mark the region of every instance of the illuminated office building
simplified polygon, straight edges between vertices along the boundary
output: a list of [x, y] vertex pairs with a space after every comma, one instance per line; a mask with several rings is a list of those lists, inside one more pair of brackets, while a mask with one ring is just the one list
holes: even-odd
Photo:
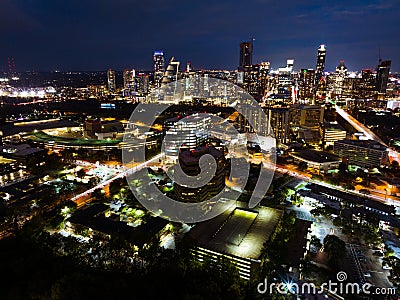
[[323, 143], [325, 146], [329, 146], [335, 144], [333, 143], [337, 141], [346, 139], [347, 134], [345, 130], [336, 122], [325, 122], [323, 126], [321, 128], [321, 134]]
[[115, 71], [114, 71], [111, 69], [109, 69], [107, 73], [108, 84], [108, 88], [109, 92], [115, 92], [116, 90], [116, 82]]
[[266, 91], [269, 83], [269, 79], [270, 63], [269, 61], [265, 61], [267, 62], [262, 62], [260, 63], [259, 72], [259, 77], [260, 85], [263, 97], [266, 93]]
[[174, 57], [172, 57], [167, 67], [161, 80], [161, 85], [165, 85], [174, 81], [177, 81], [179, 78], [179, 71], [180, 63], [179, 61], [175, 61]]
[[159, 87], [161, 83], [161, 80], [164, 74], [165, 70], [165, 64], [163, 51], [161, 51], [157, 50], [159, 51], [154, 51], [153, 57], [154, 67], [154, 82], [156, 87]]
[[315, 128], [319, 128], [323, 121], [324, 112], [324, 108], [320, 106], [306, 105], [295, 105], [290, 108], [290, 125], [293, 126], [300, 127]]
[[240, 43], [240, 51], [239, 68], [243, 68], [247, 66], [251, 66], [252, 65], [253, 47], [253, 40], [249, 40], [251, 41]]
[[184, 147], [190, 149], [188, 150], [193, 150], [202, 145], [206, 143], [210, 137], [210, 131], [211, 121], [210, 117], [204, 117], [200, 115], [196, 114], [184, 118], [175, 123], [166, 133], [165, 142], [165, 147], [164, 151], [167, 156], [172, 159], [176, 158], [178, 156], [180, 148]]
[[277, 88], [277, 94], [278, 98], [283, 99], [292, 99], [293, 97], [294, 84], [293, 79], [293, 71], [294, 59], [287, 59], [287, 63], [286, 67], [283, 67], [278, 69], [277, 80], [278, 83]]
[[298, 75], [298, 93], [298, 97], [300, 101], [303, 100], [312, 100], [314, 97], [314, 89], [315, 75], [315, 70], [311, 69], [301, 69], [300, 73]]
[[179, 152], [178, 160], [183, 172], [189, 176], [198, 176], [201, 171], [199, 163], [202, 156], [206, 154], [212, 156], [216, 163], [216, 170], [214, 175], [208, 183], [203, 186], [197, 188], [193, 188], [175, 183], [174, 188], [175, 196], [178, 201], [187, 202], [203, 202], [219, 194], [225, 186], [225, 177], [226, 173], [225, 169], [226, 163], [225, 157], [223, 153], [212, 146], [205, 145], [192, 150], [183, 147]]
[[143, 73], [138, 73], [136, 77], [135, 76], [136, 92], [140, 95], [144, 95], [148, 94], [149, 90], [149, 77], [147, 74]]
[[324, 72], [325, 70], [326, 48], [322, 43], [318, 49], [316, 66], [315, 77], [315, 86], [314, 84], [317, 99], [324, 99], [326, 95], [326, 80]]
[[341, 98], [342, 95], [345, 78], [347, 77], [347, 68], [344, 63], [344, 60], [341, 60], [339, 65], [336, 68], [335, 72], [333, 76], [333, 97], [337, 98]]
[[325, 64], [326, 54], [326, 50], [325, 45], [322, 44], [318, 49], [317, 59], [316, 66], [316, 74], [315, 79], [317, 84], [322, 77], [324, 77]]
[[135, 71], [134, 69], [130, 70], [131, 69], [125, 69], [123, 73], [124, 95], [128, 96], [135, 92]]
[[339, 141], [334, 141], [334, 153], [340, 157], [345, 159], [349, 164], [369, 168], [375, 168], [380, 167], [388, 163], [388, 154], [387, 147], [375, 141], [369, 140], [343, 140]]
[[373, 70], [369, 69], [363, 69], [362, 72], [362, 83], [359, 90], [358, 94], [358, 98], [369, 98], [373, 97], [376, 93], [375, 76]]
[[382, 93], [386, 93], [387, 86], [389, 78], [389, 74], [391, 66], [391, 62], [392, 61], [388, 60], [387, 61], [383, 61], [378, 64], [376, 71], [376, 88], [377, 92]]
[[275, 108], [274, 107], [265, 109], [266, 114], [268, 117], [270, 127], [267, 131], [273, 131], [276, 140], [278, 144], [284, 144], [288, 142], [290, 132], [289, 119], [289, 112], [290, 112], [289, 108]]
[[294, 132], [296, 132], [298, 137], [309, 143], [319, 143], [321, 137], [320, 132], [320, 128], [322, 124], [323, 120], [324, 112], [324, 107], [317, 105], [295, 105], [290, 108], [290, 125]]
[[245, 66], [243, 69], [243, 84], [242, 86], [255, 100], [260, 101], [263, 95], [263, 89], [261, 85], [260, 75], [260, 65], [253, 65], [249, 66]]

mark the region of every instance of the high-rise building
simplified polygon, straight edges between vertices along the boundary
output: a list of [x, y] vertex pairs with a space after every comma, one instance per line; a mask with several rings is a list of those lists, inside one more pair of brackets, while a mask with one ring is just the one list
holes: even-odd
[[325, 98], [326, 90], [326, 83], [324, 71], [325, 70], [326, 48], [322, 43], [318, 49], [316, 65], [315, 78], [315, 85], [314, 85], [316, 93], [317, 98], [321, 98], [323, 99]]
[[339, 65], [337, 66], [334, 74], [333, 85], [333, 93], [334, 97], [339, 98], [341, 98], [342, 95], [345, 78], [347, 77], [347, 68], [344, 63], [344, 60], [341, 60]]
[[390, 60], [386, 60], [379, 63], [376, 70], [376, 90], [380, 93], [386, 93], [387, 85], [389, 77], [389, 74], [391, 66], [391, 62]]
[[315, 70], [311, 69], [301, 69], [300, 73], [298, 75], [298, 91], [299, 95], [298, 96], [300, 100], [312, 100], [314, 97], [314, 89], [315, 75]]
[[165, 71], [161, 80], [161, 85], [164, 85], [178, 80], [180, 63], [179, 61], [175, 61], [174, 57], [172, 57]]
[[372, 69], [363, 69], [362, 72], [362, 79], [361, 84], [358, 91], [358, 98], [371, 98], [376, 92], [375, 75]]
[[109, 92], [115, 92], [116, 88], [116, 82], [115, 71], [111, 69], [109, 69], [107, 73], [108, 84], [108, 88]]
[[251, 66], [252, 65], [253, 47], [253, 40], [249, 40], [251, 41], [240, 43], [240, 53], [239, 68], [243, 68], [247, 66]]
[[260, 65], [252, 65], [250, 66], [245, 66], [243, 69], [243, 87], [255, 100], [260, 101], [263, 95], [263, 90], [261, 85], [260, 76]]
[[89, 85], [88, 88], [90, 97], [101, 97], [106, 95], [107, 93], [107, 86], [105, 85]]
[[369, 140], [341, 140], [334, 142], [334, 153], [340, 157], [346, 160], [349, 164], [356, 165], [361, 167], [372, 168], [380, 167], [388, 163], [388, 152], [386, 147], [379, 143], [375, 141]]
[[164, 74], [165, 70], [165, 64], [163, 51], [157, 50], [158, 51], [154, 51], [153, 55], [154, 69], [154, 82], [156, 87], [159, 87], [161, 84], [161, 80]]
[[125, 69], [123, 73], [123, 85], [124, 83], [123, 95], [126, 97], [133, 97], [135, 93], [136, 87], [135, 76], [136, 78], [136, 73], [134, 69]]
[[323, 126], [321, 128], [321, 133], [322, 139], [324, 146], [330, 146], [334, 144], [337, 141], [346, 139], [346, 135], [347, 135], [346, 131], [336, 122], [325, 122]]
[[143, 95], [144, 95], [148, 94], [149, 90], [149, 77], [147, 74], [143, 73], [138, 73], [135, 79], [136, 90], [138, 94]]
[[324, 76], [325, 65], [326, 51], [325, 45], [321, 44], [319, 48], [318, 49], [317, 59], [316, 66], [316, 84], [320, 79], [320, 78]]
[[184, 147], [193, 150], [201, 145], [205, 144], [210, 137], [210, 131], [211, 121], [210, 117], [203, 117], [197, 114], [195, 114], [179, 120], [174, 125], [170, 130], [166, 132], [166, 139], [164, 152], [170, 159], [174, 160], [178, 155], [180, 147]]
[[290, 125], [292, 126], [299, 127], [314, 128], [319, 130], [319, 128], [323, 121], [324, 112], [324, 108], [318, 105], [315, 106], [311, 105], [293, 105], [290, 110]]
[[267, 89], [269, 83], [269, 79], [270, 63], [271, 62], [267, 61], [265, 62], [261, 62], [259, 69], [259, 78], [262, 95], [264, 96]]
[[269, 125], [271, 127], [269, 130], [273, 131], [276, 140], [278, 144], [287, 144], [290, 132], [289, 119], [289, 108], [272, 107], [266, 109], [266, 114], [268, 115]]
[[293, 71], [294, 59], [287, 59], [287, 63], [286, 67], [279, 68], [278, 70], [277, 79], [278, 84], [277, 85], [277, 90], [278, 98], [283, 99], [293, 99], [293, 90], [294, 85], [293, 78]]
[[129, 90], [134, 90], [135, 86], [135, 70], [133, 69], [125, 69], [123, 73], [123, 77], [124, 89]]
[[178, 160], [183, 172], [189, 176], [197, 176], [201, 171], [199, 163], [201, 157], [206, 154], [212, 156], [215, 160], [217, 168], [214, 175], [207, 184], [198, 188], [193, 188], [175, 183], [174, 188], [176, 199], [183, 202], [203, 202], [219, 194], [225, 186], [225, 169], [226, 161], [223, 153], [212, 146], [205, 146], [199, 147], [193, 150], [186, 148], [180, 150]]

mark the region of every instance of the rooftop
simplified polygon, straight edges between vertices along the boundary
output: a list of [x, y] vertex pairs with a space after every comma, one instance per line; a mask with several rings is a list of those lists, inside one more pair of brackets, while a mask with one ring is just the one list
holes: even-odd
[[[197, 241], [199, 246], [214, 251], [244, 258], [248, 258], [257, 260], [260, 256], [264, 242], [268, 240], [274, 232], [279, 221], [282, 215], [282, 211], [266, 207], [260, 207], [254, 210], [250, 210], [246, 208], [241, 208], [233, 206], [220, 215], [210, 220], [199, 223], [190, 231], [190, 236]], [[239, 203], [240, 206], [244, 207], [248, 205], [243, 203]]]
[[322, 163], [340, 161], [340, 158], [336, 155], [327, 152], [305, 149], [307, 150], [303, 150], [289, 153], [292, 156], [302, 158], [302, 159], [318, 163]]
[[122, 236], [136, 245], [141, 246], [150, 241], [152, 237], [167, 225], [169, 222], [159, 217], [151, 217], [145, 224], [135, 227], [128, 226], [125, 222], [113, 220], [109, 218], [106, 218], [104, 213], [109, 207], [104, 204], [96, 204], [88, 207], [88, 208], [77, 210], [69, 219], [70, 222], [74, 224], [79, 224], [90, 228], [97, 231], [112, 235], [113, 234], [117, 234]]
[[337, 141], [334, 143], [338, 143], [350, 145], [359, 147], [372, 149], [384, 151], [388, 148], [378, 142], [371, 140], [340, 140], [342, 141]]
[[29, 134], [24, 137], [25, 139], [34, 141], [39, 142], [54, 142], [58, 144], [65, 145], [88, 146], [92, 146], [113, 145], [117, 145], [122, 141], [118, 140], [104, 140], [77, 138], [69, 138], [57, 136], [50, 135], [45, 133], [41, 131], [36, 131], [38, 132], [33, 132]]
[[186, 148], [182, 148], [180, 153], [179, 156], [180, 159], [183, 159], [186, 164], [190, 163], [194, 163], [198, 164], [200, 160], [200, 159], [204, 154], [208, 154], [211, 155], [216, 158], [219, 158], [223, 156], [223, 153], [212, 146], [200, 146], [194, 150], [190, 150]]

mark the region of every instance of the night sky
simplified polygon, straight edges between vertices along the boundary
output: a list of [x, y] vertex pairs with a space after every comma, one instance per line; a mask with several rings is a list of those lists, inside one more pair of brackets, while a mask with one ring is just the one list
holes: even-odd
[[6, 69], [8, 57], [14, 57], [17, 71], [34, 70], [39, 71], [62, 70], [95, 70], [135, 68], [141, 70], [150, 70], [152, 66], [152, 52], [156, 49], [163, 49], [167, 60], [172, 56], [184, 63], [189, 60], [195, 68], [218, 68], [233, 69], [237, 67], [239, 59], [239, 43], [251, 36], [255, 37], [253, 63], [269, 59], [273, 68], [284, 66], [288, 57], [295, 57], [295, 69], [306, 68], [315, 68], [316, 52], [320, 43], [327, 44], [327, 55], [326, 70], [333, 70], [338, 64], [340, 59], [344, 59], [349, 70], [360, 70], [364, 68], [374, 68], [378, 60], [378, 50], [380, 46], [382, 59], [392, 59], [392, 71], [400, 71], [399, 30], [400, 0], [380, 1], [323, 1], [289, 0], [284, 1], [270, 0], [201, 0], [172, 1], [161, 0], [0, 0], [0, 65]]

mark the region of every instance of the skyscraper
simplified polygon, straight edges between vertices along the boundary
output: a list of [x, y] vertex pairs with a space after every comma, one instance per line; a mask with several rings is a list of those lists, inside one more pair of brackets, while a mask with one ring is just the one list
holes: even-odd
[[115, 71], [114, 71], [111, 69], [109, 69], [107, 73], [108, 83], [108, 88], [109, 92], [115, 92], [116, 88], [115, 77]]
[[261, 62], [259, 69], [259, 80], [261, 95], [264, 96], [266, 92], [268, 86], [269, 80], [270, 62], [268, 61], [264, 62]]
[[376, 70], [376, 90], [380, 93], [386, 93], [387, 84], [388, 82], [390, 69], [391, 65], [391, 61], [390, 60], [386, 60], [379, 63]]
[[146, 95], [149, 91], [149, 77], [147, 74], [143, 73], [138, 73], [135, 79], [136, 90], [138, 94], [142, 96]]
[[252, 39], [249, 41], [240, 43], [240, 53], [239, 68], [243, 68], [246, 66], [250, 66], [252, 65], [253, 45], [253, 41]]
[[135, 78], [135, 70], [133, 69], [125, 69], [123, 75], [124, 89], [134, 90]]
[[375, 75], [372, 69], [363, 69], [362, 72], [362, 79], [361, 83], [359, 87], [358, 96], [361, 98], [369, 98], [376, 94], [376, 86], [375, 82], [376, 80]]
[[318, 50], [316, 65], [315, 78], [315, 82], [316, 94], [318, 98], [324, 98], [325, 91], [326, 87], [325, 80], [324, 71], [325, 67], [326, 49], [324, 44], [321, 44]]
[[345, 78], [347, 78], [347, 68], [344, 63], [344, 60], [341, 60], [339, 65], [337, 66], [334, 74], [333, 91], [333, 95], [338, 98], [341, 98], [342, 95], [344, 82]]
[[175, 61], [174, 57], [172, 57], [162, 77], [161, 81], [161, 85], [164, 85], [172, 82], [178, 80], [179, 71], [180, 63], [179, 61]]
[[292, 94], [294, 85], [293, 78], [293, 73], [294, 59], [287, 59], [287, 63], [285, 67], [278, 68], [277, 81], [278, 82], [277, 87], [277, 94], [278, 98], [283, 99], [292, 99], [293, 101], [293, 96]]
[[326, 50], [325, 45], [321, 44], [319, 48], [318, 49], [317, 59], [316, 66], [316, 75], [320, 76], [319, 77], [318, 79], [322, 76], [324, 76], [325, 61], [326, 55]]
[[244, 67], [243, 78], [243, 87], [255, 100], [260, 101], [263, 95], [263, 89], [261, 85], [260, 78], [260, 65], [250, 65], [252, 66], [248, 66]]
[[313, 69], [301, 69], [301, 70], [298, 76], [299, 92], [299, 99], [302, 100], [313, 100], [314, 96], [314, 92], [315, 72]]
[[157, 50], [155, 50], [153, 55], [154, 69], [154, 80], [155, 86], [159, 87], [161, 83], [161, 80], [163, 76], [165, 69], [165, 64], [163, 51]]
[[166, 139], [164, 147], [165, 147], [164, 151], [167, 157], [173, 160], [177, 157], [180, 149], [183, 145], [191, 150], [193, 150], [202, 145], [206, 143], [210, 137], [210, 133], [211, 121], [210, 117], [203, 117], [197, 114], [195, 114], [188, 117], [182, 119], [177, 122], [166, 134]]
[[123, 80], [124, 88], [123, 92], [124, 96], [133, 96], [135, 91], [136, 84], [135, 83], [135, 70], [133, 69], [125, 69], [123, 73]]

